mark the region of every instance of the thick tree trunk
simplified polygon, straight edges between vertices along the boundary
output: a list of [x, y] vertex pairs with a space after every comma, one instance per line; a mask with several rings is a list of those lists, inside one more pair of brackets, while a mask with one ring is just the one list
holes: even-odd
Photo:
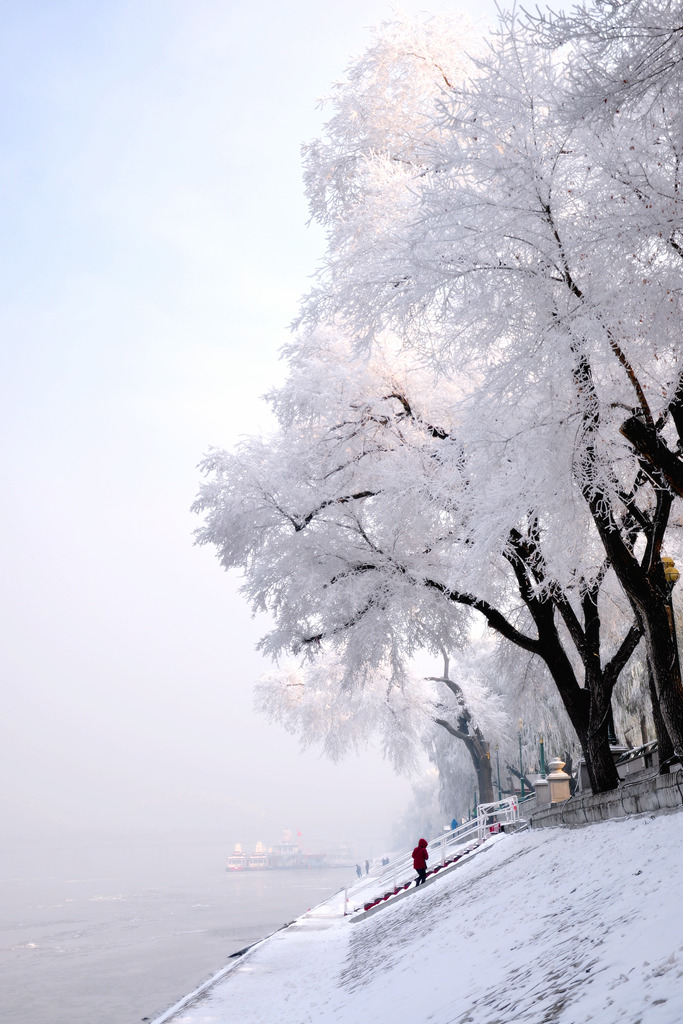
[[607, 712], [610, 704], [611, 688], [607, 689], [603, 677], [588, 677], [583, 688], [577, 686], [573, 672], [564, 651], [559, 651], [559, 639], [554, 651], [546, 644], [544, 659], [550, 670], [566, 710], [580, 742], [593, 793], [605, 792], [617, 788], [619, 779], [609, 747], [609, 716]]
[[479, 805], [494, 802], [494, 798], [492, 774], [492, 766], [490, 756], [489, 745], [479, 736], [465, 742], [470, 753], [477, 776], [479, 799]]
[[[600, 617], [598, 609], [599, 584], [585, 593], [582, 599], [583, 627], [566, 597], [552, 601], [539, 599], [532, 584], [539, 575], [538, 562], [540, 555], [535, 538], [524, 539], [513, 532], [511, 536], [511, 551], [508, 558], [517, 576], [520, 592], [535, 622], [538, 632], [536, 651], [547, 665], [582, 747], [593, 792], [605, 792], [618, 787], [618, 776], [609, 749], [608, 729], [611, 694], [622, 663], [626, 660], [640, 638], [640, 631], [632, 628], [624, 639], [618, 653], [604, 669], [600, 667]], [[580, 687], [570, 660], [559, 635], [555, 618], [556, 608], [571, 634], [584, 666], [584, 686]]]
[[[621, 525], [601, 484], [600, 462], [592, 436], [598, 433], [600, 422], [600, 406], [595, 390], [591, 366], [585, 354], [577, 347], [577, 362], [573, 375], [578, 394], [584, 402], [584, 426], [587, 442], [584, 449], [585, 474], [582, 488], [607, 555], [642, 627], [661, 714], [677, 755], [683, 757], [683, 686], [678, 658], [669, 587], [666, 581], [661, 558], [661, 550], [675, 493], [683, 493], [673, 478], [667, 483], [666, 468], [673, 477], [681, 466], [667, 465], [666, 453], [653, 436], [654, 426], [646, 404], [641, 402], [645, 422], [650, 424], [644, 432], [639, 429], [639, 417], [632, 417], [621, 430], [650, 468], [650, 475], [655, 485], [656, 508], [643, 522], [633, 507], [629, 510], [634, 522], [630, 529]], [[636, 523], [646, 538], [646, 548], [641, 562], [634, 556], [632, 535]], [[681, 406], [683, 375], [671, 407], [678, 430], [683, 429], [683, 410]]]
[[657, 702], [666, 731], [673, 745], [675, 755], [683, 756], [683, 685], [672, 618], [668, 612], [668, 602], [654, 600], [642, 608], [643, 623], [649, 664], [651, 668]]
[[605, 722], [590, 729], [586, 740], [586, 746], [590, 754], [586, 761], [592, 792], [597, 793], [606, 792], [617, 788], [619, 784], [619, 777], [610, 748], [609, 725]]
[[[601, 671], [592, 667], [600, 664], [600, 617], [597, 604], [601, 581], [601, 576], [588, 589], [582, 601], [585, 623], [583, 628], [566, 595], [556, 593], [552, 598], [539, 596], [538, 585], [546, 579], [537, 526], [532, 523], [526, 536], [516, 529], [510, 531], [505, 557], [514, 571], [520, 594], [535, 624], [538, 635], [536, 639], [520, 631], [486, 601], [465, 593], [450, 590], [437, 581], [427, 580], [426, 585], [439, 591], [455, 602], [475, 608], [485, 617], [489, 625], [507, 640], [541, 658], [546, 664], [580, 742], [595, 792], [603, 792], [617, 787], [618, 777], [612, 759], [606, 757], [602, 744], [602, 724], [596, 729], [594, 722], [602, 719], [590, 710], [596, 699], [601, 708], [608, 707], [615, 681], [640, 639], [641, 631], [638, 618], [627, 634], [618, 651]], [[561, 616], [583, 661], [586, 685], [581, 687], [557, 627], [556, 612]], [[443, 681], [453, 689], [446, 669]], [[594, 736], [589, 744], [588, 738], [592, 732]], [[593, 764], [594, 755], [599, 759]]]
[[433, 681], [442, 681], [451, 691], [462, 707], [455, 727], [444, 719], [436, 718], [435, 721], [455, 737], [463, 741], [471, 757], [477, 777], [479, 800], [479, 804], [490, 803], [494, 801], [491, 763], [489, 743], [485, 740], [480, 729], [473, 725], [471, 714], [465, 704], [461, 688], [449, 678], [449, 657], [445, 650], [442, 651], [444, 662], [444, 676]]
[[648, 680], [651, 702], [653, 722], [658, 746], [658, 757], [661, 774], [668, 774], [668, 762], [674, 755], [674, 747], [665, 725], [660, 708], [651, 668], [648, 661]]
[[600, 670], [587, 675], [586, 686], [590, 693], [588, 731], [582, 745], [589, 753], [586, 764], [593, 793], [607, 792], [618, 787], [619, 777], [610, 748], [612, 728], [611, 697], [611, 689], [606, 687]]
[[[600, 504], [593, 497], [591, 507], [606, 553], [642, 627], [648, 659], [651, 667], [657, 699], [664, 723], [677, 755], [683, 756], [683, 686], [669, 592], [661, 562], [659, 545], [655, 544], [649, 566], [644, 569], [636, 560], [613, 523]], [[665, 506], [660, 525], [662, 531], [667, 522], [668, 496], [663, 497], [660, 502]]]
[[[660, 436], [654, 424], [645, 422], [638, 416], [633, 416], [622, 425], [621, 432], [630, 441], [639, 457], [649, 465], [654, 479], [662, 475], [658, 503], [662, 519], [657, 544], [653, 549], [654, 558], [646, 569], [645, 578], [641, 580], [630, 564], [628, 556], [613, 543], [613, 552], [609, 550], [610, 535], [605, 535], [605, 547], [610, 555], [617, 555], [613, 563], [620, 581], [642, 621], [657, 699], [665, 726], [677, 755], [683, 757], [683, 686], [679, 661], [670, 587], [665, 581], [661, 560], [661, 546], [673, 497], [664, 497], [664, 483], [675, 493], [683, 497], [683, 462], [679, 451], [672, 452]], [[681, 375], [670, 408], [682, 444], [683, 440], [683, 375]]]
[[470, 755], [476, 773], [479, 798], [479, 804], [494, 803], [492, 768], [489, 745], [484, 739], [479, 729], [469, 730], [470, 720], [469, 712], [465, 711], [459, 720], [457, 728], [444, 719], [436, 718], [435, 722], [443, 727], [454, 737], [463, 741]]

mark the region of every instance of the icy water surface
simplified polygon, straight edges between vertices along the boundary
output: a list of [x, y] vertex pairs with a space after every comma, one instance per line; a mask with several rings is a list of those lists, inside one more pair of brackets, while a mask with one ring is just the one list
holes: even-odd
[[350, 881], [350, 869], [229, 873], [224, 870], [227, 851], [223, 843], [132, 844], [81, 848], [76, 854], [62, 850], [26, 851], [25, 858], [15, 851], [0, 880], [0, 1021], [4, 1024], [136, 1024], [161, 1012], [225, 965], [230, 954], [282, 926]]

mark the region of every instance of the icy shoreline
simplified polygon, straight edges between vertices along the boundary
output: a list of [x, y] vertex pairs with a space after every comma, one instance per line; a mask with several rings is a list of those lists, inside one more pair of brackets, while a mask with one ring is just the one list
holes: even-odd
[[280, 931], [286, 929], [289, 925], [285, 925], [242, 950], [229, 956], [232, 961], [216, 972], [190, 992], [165, 1010], [160, 1014], [149, 1020], [149, 1024], [164, 1024], [172, 1020], [177, 1020], [178, 1013], [195, 1002], [240, 966], [243, 957], [253, 952], [265, 943]]
[[290, 1024], [427, 1021], [431, 1024], [508, 1024], [665, 1024], [683, 1021], [683, 930], [679, 920], [683, 883], [679, 862], [683, 828], [683, 813], [612, 821], [575, 829], [546, 829], [505, 837], [488, 851], [427, 888], [352, 927], [348, 919], [309, 916], [263, 940], [151, 1024], [231, 1024]]

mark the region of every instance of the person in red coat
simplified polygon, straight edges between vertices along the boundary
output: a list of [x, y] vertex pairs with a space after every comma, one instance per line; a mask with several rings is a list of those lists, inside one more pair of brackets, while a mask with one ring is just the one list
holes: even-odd
[[418, 875], [416, 882], [416, 887], [420, 884], [425, 882], [426, 878], [428, 853], [427, 846], [427, 839], [421, 838], [412, 853], [414, 867]]

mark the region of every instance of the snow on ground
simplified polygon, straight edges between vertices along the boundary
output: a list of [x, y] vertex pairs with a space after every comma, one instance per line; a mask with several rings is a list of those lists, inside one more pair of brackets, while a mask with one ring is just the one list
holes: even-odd
[[606, 822], [579, 829], [546, 829], [506, 836], [433, 884], [359, 922], [305, 918], [263, 943], [202, 998], [170, 1019], [176, 1024], [418, 1024], [679, 1024], [683, 1019], [683, 876], [681, 869], [683, 813]]

